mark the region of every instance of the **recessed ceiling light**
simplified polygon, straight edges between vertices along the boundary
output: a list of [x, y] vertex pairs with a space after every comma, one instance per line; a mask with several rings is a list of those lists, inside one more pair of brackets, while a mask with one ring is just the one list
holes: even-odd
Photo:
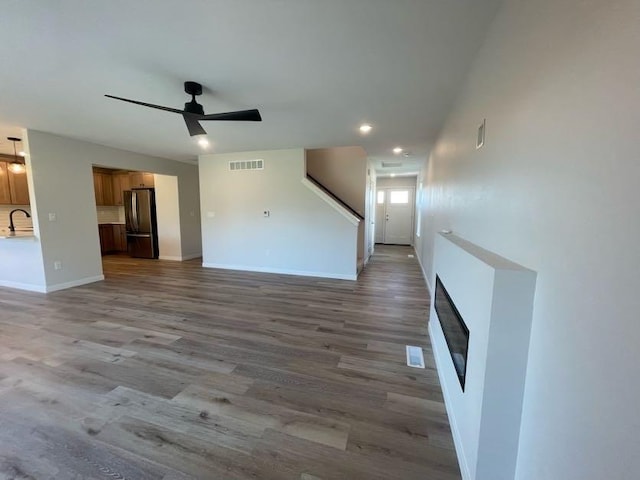
[[396, 176], [396, 175], [397, 174], [394, 173], [390, 174], [390, 178], [391, 176], [392, 178]]
[[360, 126], [360, 132], [364, 134], [368, 134], [372, 129], [372, 126], [369, 124], [364, 124]]
[[393, 149], [393, 153], [397, 155], [401, 153], [402, 153], [403, 149], [400, 147], [396, 147]]

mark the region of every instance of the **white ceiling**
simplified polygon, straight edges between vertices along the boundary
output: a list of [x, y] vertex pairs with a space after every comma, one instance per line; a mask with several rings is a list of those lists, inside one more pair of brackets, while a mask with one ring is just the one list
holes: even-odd
[[[143, 153], [181, 160], [195, 159], [200, 150], [190, 138], [180, 116], [107, 99], [105, 93], [178, 108], [187, 100], [182, 84], [186, 79], [201, 82], [207, 90], [199, 99], [208, 113], [259, 107], [263, 123], [203, 122], [216, 152], [302, 147], [362, 145], [374, 161], [401, 159], [405, 164], [394, 172], [417, 170], [430, 148], [500, 0], [111, 0], [102, 2], [81, 0], [5, 0], [0, 18], [0, 53], [4, 65], [0, 73], [0, 147], [3, 151], [6, 126], [27, 127]], [[411, 158], [394, 157], [391, 149], [398, 144], [413, 153]], [[367, 121], [375, 128], [366, 138], [359, 134], [358, 126]]]

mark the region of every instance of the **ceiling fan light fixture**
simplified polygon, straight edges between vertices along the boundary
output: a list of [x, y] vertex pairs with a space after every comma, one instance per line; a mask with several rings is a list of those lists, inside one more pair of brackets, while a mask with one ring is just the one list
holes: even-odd
[[363, 134], [368, 134], [372, 130], [372, 126], [369, 124], [362, 124], [359, 128], [360, 132]]
[[403, 152], [403, 149], [400, 147], [396, 147], [393, 149], [393, 153], [397, 155], [398, 155]]
[[201, 148], [206, 149], [210, 146], [210, 143], [206, 135], [197, 135], [193, 137], [195, 138], [197, 143]]

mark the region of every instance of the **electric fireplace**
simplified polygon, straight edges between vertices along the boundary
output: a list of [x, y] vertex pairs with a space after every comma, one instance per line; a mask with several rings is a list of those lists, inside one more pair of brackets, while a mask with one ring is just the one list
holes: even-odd
[[465, 384], [468, 346], [469, 338], [469, 331], [465, 323], [450, 296], [438, 276], [436, 274], [435, 303], [435, 308], [449, 351], [459, 381], [462, 389], [464, 392]]

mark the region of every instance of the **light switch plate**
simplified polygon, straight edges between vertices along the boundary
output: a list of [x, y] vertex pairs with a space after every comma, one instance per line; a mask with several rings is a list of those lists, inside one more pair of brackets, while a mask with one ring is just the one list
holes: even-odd
[[57, 220], [57, 216], [56, 213], [49, 213], [48, 215], [49, 221], [51, 221], [52, 222]]

